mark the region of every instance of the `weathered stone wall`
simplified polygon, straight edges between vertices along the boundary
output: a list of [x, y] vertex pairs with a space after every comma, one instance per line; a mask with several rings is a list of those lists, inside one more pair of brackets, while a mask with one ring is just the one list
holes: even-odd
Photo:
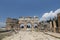
[[30, 23], [32, 27], [31, 28], [33, 32], [34, 28], [34, 23], [39, 24], [38, 16], [37, 18], [31, 17], [20, 17], [19, 20], [19, 24], [22, 24], [23, 22], [25, 31], [27, 28], [27, 24]]
[[18, 24], [18, 19], [11, 18], [7, 18], [6, 23], [6, 30], [10, 30], [15, 29], [17, 28], [17, 30], [19, 25]]
[[39, 18], [37, 17], [20, 17], [19, 19], [9, 18], [7, 18], [6, 23], [6, 29], [8, 30], [12, 30], [12, 29], [16, 30], [14, 29], [19, 30], [21, 29], [20, 26], [23, 22], [24, 26], [24, 30], [28, 29], [27, 28], [27, 24], [30, 23], [32, 27], [31, 28], [33, 32], [34, 28], [34, 23], [38, 24], [37, 25], [38, 28], [39, 22]]
[[57, 17], [58, 19], [58, 32], [60, 32], [60, 12], [57, 16], [59, 17]]

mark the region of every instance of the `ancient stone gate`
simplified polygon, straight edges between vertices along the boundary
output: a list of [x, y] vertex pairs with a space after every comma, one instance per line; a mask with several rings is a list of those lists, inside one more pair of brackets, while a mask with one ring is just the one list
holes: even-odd
[[[19, 24], [21, 27], [20, 26], [20, 30], [22, 28], [24, 28], [25, 31], [27, 28], [31, 28], [29, 29], [34, 30], [36, 28], [38, 28], [39, 20], [39, 18], [35, 16], [36, 17], [31, 17], [27, 16], [29, 17], [20, 17], [19, 20]], [[28, 24], [29, 24], [29, 25], [28, 26]], [[21, 26], [21, 25], [22, 25], [23, 26]]]
[[7, 18], [6, 23], [6, 29], [9, 30], [14, 29], [15, 31], [15, 29], [19, 30], [24, 29], [22, 30], [27, 30], [29, 27], [31, 30], [35, 30], [34, 29], [39, 27], [39, 18], [36, 16], [32, 17], [28, 16], [29, 17], [19, 17], [19, 19], [11, 18]]

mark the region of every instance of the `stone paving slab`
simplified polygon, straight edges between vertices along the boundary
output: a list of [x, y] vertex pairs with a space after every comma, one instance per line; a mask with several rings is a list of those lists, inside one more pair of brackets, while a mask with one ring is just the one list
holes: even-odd
[[38, 32], [32, 31], [34, 32], [26, 31], [21, 31], [16, 34], [11, 35], [13, 36], [7, 37], [1, 40], [60, 40], [60, 39], [55, 38], [51, 36], [47, 35], [42, 32]]
[[44, 32], [44, 33], [52, 36], [60, 39], [60, 33], [48, 32]]

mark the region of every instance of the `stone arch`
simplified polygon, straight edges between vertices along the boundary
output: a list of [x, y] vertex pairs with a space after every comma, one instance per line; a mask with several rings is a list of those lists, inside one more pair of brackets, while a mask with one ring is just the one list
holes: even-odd
[[20, 28], [24, 28], [24, 23], [20, 23]]
[[32, 27], [32, 23], [31, 22], [27, 22], [26, 26], [27, 24], [27, 28], [31, 28]]
[[34, 26], [34, 28], [37, 28], [38, 26], [39, 25], [35, 23]]
[[38, 23], [34, 23], [34, 28], [38, 28]]

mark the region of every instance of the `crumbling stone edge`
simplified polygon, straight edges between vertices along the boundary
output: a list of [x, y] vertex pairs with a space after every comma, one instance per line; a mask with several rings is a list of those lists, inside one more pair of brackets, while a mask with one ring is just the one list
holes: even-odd
[[47, 33], [43, 32], [44, 34], [49, 35], [56, 38], [60, 39], [60, 37], [55, 36]]

